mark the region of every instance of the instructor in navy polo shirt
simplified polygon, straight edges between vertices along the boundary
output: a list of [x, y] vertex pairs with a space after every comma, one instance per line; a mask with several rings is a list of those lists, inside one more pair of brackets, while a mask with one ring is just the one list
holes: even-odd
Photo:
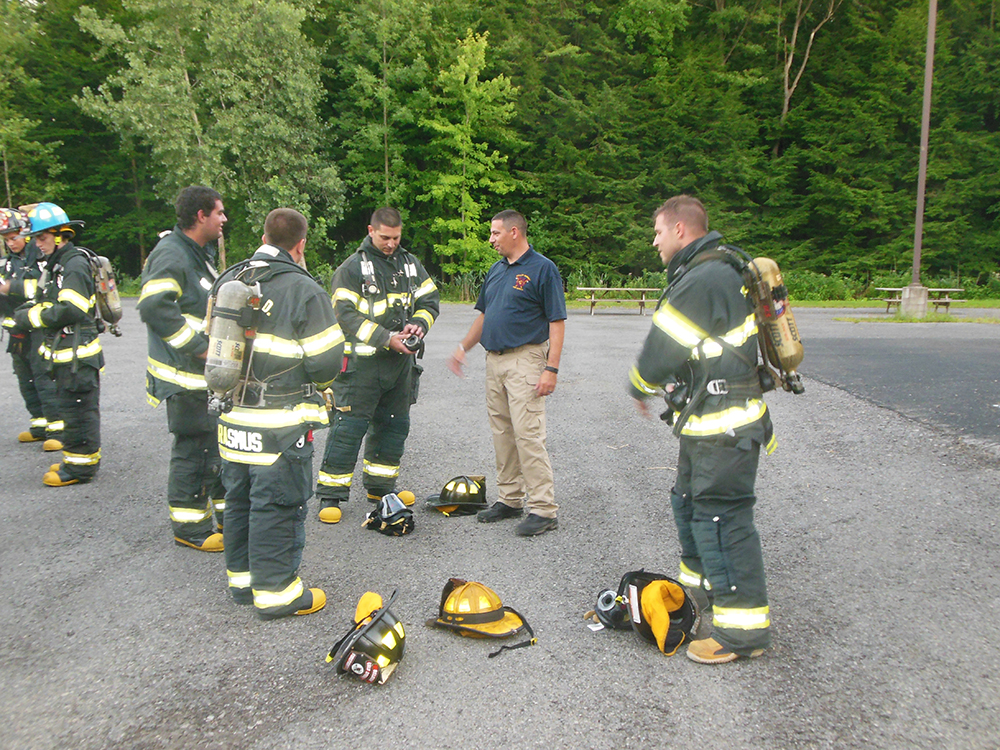
[[493, 217], [489, 241], [502, 257], [488, 271], [474, 309], [481, 312], [449, 359], [449, 368], [461, 377], [467, 351], [480, 342], [486, 351], [486, 398], [497, 464], [498, 503], [478, 514], [478, 521], [486, 523], [522, 517], [526, 506], [529, 514], [515, 528], [519, 536], [533, 536], [558, 528], [552, 469], [546, 446], [545, 398], [555, 390], [565, 330], [566, 308], [561, 275], [553, 262], [536, 252], [528, 242], [526, 219], [517, 211], [505, 210]]

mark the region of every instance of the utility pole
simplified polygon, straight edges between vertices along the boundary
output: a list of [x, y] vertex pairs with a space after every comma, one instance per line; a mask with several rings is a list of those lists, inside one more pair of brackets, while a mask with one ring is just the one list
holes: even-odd
[[936, 29], [937, 0], [929, 0], [928, 22], [920, 145], [912, 276], [911, 284], [902, 290], [900, 314], [923, 318], [927, 313], [928, 289], [920, 284], [920, 270], [928, 156], [934, 56]]

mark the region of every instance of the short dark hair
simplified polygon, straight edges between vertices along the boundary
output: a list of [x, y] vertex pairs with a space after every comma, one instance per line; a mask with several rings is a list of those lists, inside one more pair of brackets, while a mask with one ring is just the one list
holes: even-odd
[[371, 216], [370, 223], [371, 227], [402, 227], [402, 219], [398, 210], [391, 207], [383, 207], [376, 210]]
[[696, 230], [707, 232], [708, 228], [708, 221], [707, 212], [702, 202], [696, 198], [682, 194], [669, 199], [654, 212], [654, 221], [662, 214], [682, 222]]
[[181, 190], [175, 201], [175, 211], [179, 226], [183, 229], [188, 229], [194, 226], [197, 221], [198, 212], [202, 211], [208, 216], [215, 208], [216, 202], [222, 200], [221, 195], [212, 188], [197, 185], [187, 187]]
[[514, 210], [508, 209], [500, 212], [493, 217], [492, 221], [501, 221], [506, 229], [516, 226], [523, 236], [527, 236], [527, 223], [525, 217], [520, 213]]
[[279, 208], [271, 211], [266, 218], [264, 226], [264, 234], [268, 242], [290, 252], [307, 235], [308, 223], [304, 215], [294, 209], [288, 208]]

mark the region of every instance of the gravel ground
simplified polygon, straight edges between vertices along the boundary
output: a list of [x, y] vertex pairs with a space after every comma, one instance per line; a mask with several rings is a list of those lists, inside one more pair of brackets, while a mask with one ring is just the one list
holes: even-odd
[[[265, 623], [228, 599], [223, 556], [198, 553], [172, 544], [164, 497], [169, 446], [164, 412], [146, 407], [143, 389], [145, 334], [129, 301], [121, 339], [105, 338], [102, 468], [94, 484], [53, 489], [39, 481], [53, 457], [13, 439], [27, 424], [13, 375], [0, 378], [4, 466], [0, 497], [0, 714], [3, 748], [68, 748], [474, 748], [996, 748], [1000, 742], [997, 502], [997, 438], [981, 430], [971, 438], [957, 426], [904, 404], [889, 404], [836, 374], [873, 326], [835, 323], [841, 311], [803, 310], [798, 320], [807, 344], [806, 395], [772, 394], [768, 399], [781, 443], [776, 454], [760, 461], [758, 519], [768, 571], [775, 647], [761, 659], [713, 667], [665, 656], [629, 632], [590, 632], [582, 617], [601, 591], [638, 566], [673, 574], [679, 552], [667, 497], [675, 474], [676, 442], [664, 425], [639, 418], [623, 388], [651, 318], [622, 312], [571, 311], [558, 388], [548, 403], [548, 432], [560, 510], [560, 529], [536, 538], [517, 538], [511, 522], [486, 525], [415, 506], [416, 532], [390, 539], [360, 528], [367, 502], [351, 501], [339, 526], [322, 526], [311, 513], [301, 574], [307, 584], [325, 588], [330, 602], [320, 614]], [[423, 498], [460, 473], [487, 474], [489, 500], [495, 499], [492, 449], [484, 405], [482, 352], [471, 353], [467, 380], [451, 376], [443, 361], [475, 315], [468, 306], [447, 305], [429, 338], [420, 403], [414, 408], [401, 485]], [[347, 628], [361, 593], [400, 593], [394, 611], [408, 627], [406, 658], [386, 685], [373, 687], [335, 674], [324, 655]], [[531, 621], [539, 645], [486, 659], [495, 644], [425, 626], [450, 576], [484, 581]], [[905, 326], [881, 326], [872, 373], [900, 367], [900, 351], [920, 353], [921, 339]], [[959, 326], [979, 361], [979, 371], [995, 367], [995, 326]], [[816, 376], [810, 376], [809, 351], [818, 353]], [[983, 410], [999, 399], [984, 393]]]

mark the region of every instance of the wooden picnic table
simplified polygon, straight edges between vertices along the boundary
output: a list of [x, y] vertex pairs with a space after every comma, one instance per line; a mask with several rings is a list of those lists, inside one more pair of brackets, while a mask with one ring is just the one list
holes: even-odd
[[[577, 291], [589, 292], [588, 300], [590, 304], [590, 314], [594, 316], [594, 309], [597, 304], [603, 302], [626, 303], [638, 303], [640, 315], [644, 315], [644, 309], [647, 302], [656, 302], [663, 290], [659, 288], [632, 288], [610, 287], [578, 287]], [[656, 293], [651, 296], [647, 296], [648, 293]]]
[[[944, 307], [948, 311], [952, 303], [962, 303], [967, 300], [950, 297], [952, 293], [960, 293], [965, 290], [962, 288], [928, 288], [928, 303], [934, 305], [934, 311], [937, 312], [940, 307]], [[875, 290], [891, 293], [892, 297], [886, 297], [881, 300], [887, 304], [886, 312], [888, 313], [894, 307], [898, 308], [901, 304], [901, 293], [904, 288], [900, 287], [880, 287]]]

